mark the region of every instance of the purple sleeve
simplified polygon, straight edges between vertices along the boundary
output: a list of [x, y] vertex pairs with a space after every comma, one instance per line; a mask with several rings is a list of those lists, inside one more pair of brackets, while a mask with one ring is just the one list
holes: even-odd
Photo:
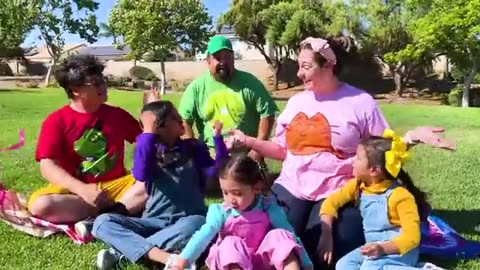
[[216, 151], [215, 161], [211, 156], [209, 150], [205, 144], [200, 143], [196, 152], [197, 154], [196, 160], [199, 167], [205, 172], [207, 177], [211, 177], [215, 176], [216, 167], [220, 162], [228, 157], [228, 151], [222, 136], [214, 136], [215, 153]]
[[224, 139], [222, 135], [217, 135], [219, 136], [214, 136], [214, 142], [216, 154], [215, 159], [215, 163], [217, 164], [228, 157], [228, 152], [227, 147], [224, 141]]
[[138, 181], [144, 182], [149, 179], [155, 166], [156, 162], [157, 143], [155, 134], [147, 133], [143, 133], [138, 135], [136, 139], [136, 144], [134, 154], [132, 173], [135, 179]]

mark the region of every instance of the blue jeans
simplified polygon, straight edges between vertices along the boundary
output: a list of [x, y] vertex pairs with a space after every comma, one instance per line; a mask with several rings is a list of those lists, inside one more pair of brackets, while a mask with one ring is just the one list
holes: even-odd
[[413, 250], [402, 256], [398, 255], [386, 255], [381, 257], [377, 259], [369, 259], [361, 254], [359, 247], [346, 255], [339, 260], [336, 264], [335, 270], [408, 270], [423, 269], [411, 265], [417, 261], [418, 255], [418, 250]]
[[134, 263], [141, 259], [155, 246], [165, 251], [170, 252], [183, 249], [191, 237], [205, 222], [205, 217], [198, 215], [193, 215], [180, 218], [174, 220], [170, 219], [146, 218], [129, 217], [117, 214], [101, 214], [95, 221], [92, 232], [95, 237], [122, 253], [127, 259]]
[[[319, 211], [323, 202], [323, 200], [317, 202], [304, 200], [295, 197], [287, 190], [282, 186], [278, 184], [274, 184], [271, 191], [277, 202], [284, 210], [290, 223], [293, 227], [296, 233], [301, 239], [315, 266], [315, 269], [322, 269], [326, 267], [323, 262], [318, 260], [318, 254], [317, 249], [321, 234], [321, 224], [319, 216]], [[342, 257], [346, 254], [365, 243], [362, 221], [359, 209], [351, 205], [347, 205], [339, 210], [338, 217], [333, 225], [334, 257], [335, 261]]]

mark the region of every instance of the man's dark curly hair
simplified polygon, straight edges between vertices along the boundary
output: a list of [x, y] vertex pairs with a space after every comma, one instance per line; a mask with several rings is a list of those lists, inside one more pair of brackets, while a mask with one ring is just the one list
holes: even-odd
[[87, 76], [103, 77], [103, 72], [104, 68], [103, 64], [98, 61], [94, 56], [90, 55], [72, 55], [63, 61], [56, 69], [54, 75], [55, 79], [61, 87], [63, 87], [66, 93], [69, 98], [73, 98], [72, 87], [79, 86], [85, 83]]

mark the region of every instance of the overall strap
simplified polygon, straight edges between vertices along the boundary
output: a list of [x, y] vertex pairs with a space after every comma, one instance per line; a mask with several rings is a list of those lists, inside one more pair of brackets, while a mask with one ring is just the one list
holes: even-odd
[[391, 185], [388, 188], [385, 192], [385, 193], [387, 197], [387, 199], [391, 195], [395, 188], [403, 186], [399, 182], [395, 180], [396, 181], [392, 181]]

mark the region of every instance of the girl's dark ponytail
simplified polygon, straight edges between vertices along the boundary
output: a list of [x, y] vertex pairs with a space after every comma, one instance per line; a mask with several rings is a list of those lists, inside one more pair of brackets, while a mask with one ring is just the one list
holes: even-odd
[[409, 174], [402, 169], [401, 169], [397, 177], [397, 178], [408, 191], [414, 196], [415, 200], [417, 206], [421, 221], [426, 221], [426, 220], [432, 209], [431, 208], [427, 201], [427, 194], [419, 189], [417, 186], [415, 186]]

